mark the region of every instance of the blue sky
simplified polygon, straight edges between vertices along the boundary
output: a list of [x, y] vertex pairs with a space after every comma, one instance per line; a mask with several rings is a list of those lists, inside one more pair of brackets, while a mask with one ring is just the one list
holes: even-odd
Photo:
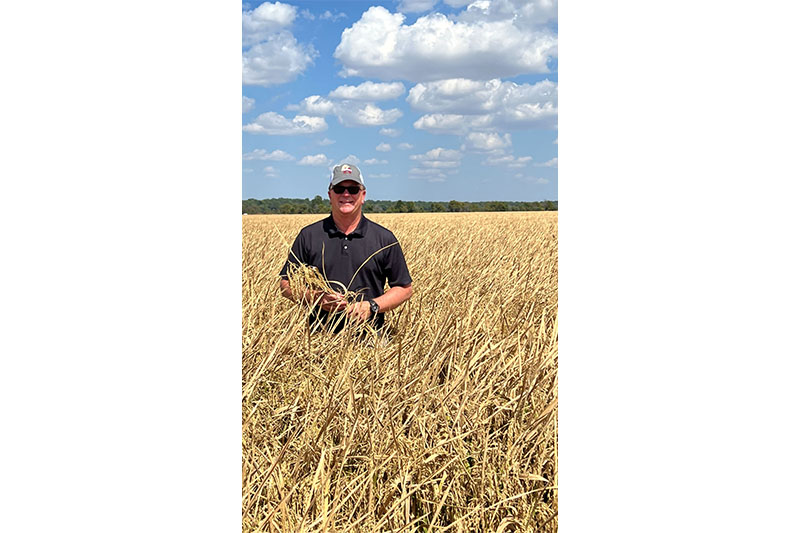
[[360, 166], [365, 177], [368, 198], [379, 200], [482, 201], [486, 200], [529, 201], [558, 200], [557, 81], [557, 0], [422, 0], [366, 1], [354, 0], [245, 3], [242, 10], [243, 66], [242, 198], [325, 196], [331, 167], [344, 161]]

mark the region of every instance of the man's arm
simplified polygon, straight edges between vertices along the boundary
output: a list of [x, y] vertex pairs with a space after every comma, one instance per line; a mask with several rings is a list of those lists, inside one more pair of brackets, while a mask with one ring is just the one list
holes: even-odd
[[404, 286], [397, 286], [389, 288], [383, 295], [374, 299], [380, 306], [380, 312], [386, 312], [396, 308], [406, 301], [410, 299], [413, 293], [413, 289], [411, 284]]
[[[413, 292], [412, 283], [404, 286], [395, 286], [388, 289], [383, 295], [373, 299], [380, 307], [379, 312], [383, 313], [396, 308], [412, 297]], [[348, 315], [359, 319], [364, 322], [370, 318], [370, 307], [368, 301], [362, 301], [348, 307], [347, 311]]]

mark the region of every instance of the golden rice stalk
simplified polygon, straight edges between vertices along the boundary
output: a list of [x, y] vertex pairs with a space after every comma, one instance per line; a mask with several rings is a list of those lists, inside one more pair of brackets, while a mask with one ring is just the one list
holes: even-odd
[[[350, 324], [338, 336], [324, 330], [312, 336], [306, 313], [281, 296], [276, 276], [286, 260], [288, 245], [279, 234], [293, 235], [320, 215], [245, 216], [242, 221], [242, 531], [248, 533], [291, 531], [354, 533], [392, 531], [530, 531], [556, 533], [558, 529], [558, 250], [557, 213], [501, 213], [375, 214], [369, 217], [391, 229], [400, 241], [414, 281], [414, 298], [386, 315], [393, 332], [389, 342], [375, 342], [350, 334]], [[324, 269], [314, 272], [299, 268], [294, 277], [309, 287], [346, 294], [352, 288], [327, 281]], [[474, 227], [485, 228], [486, 239], [475, 239]]]

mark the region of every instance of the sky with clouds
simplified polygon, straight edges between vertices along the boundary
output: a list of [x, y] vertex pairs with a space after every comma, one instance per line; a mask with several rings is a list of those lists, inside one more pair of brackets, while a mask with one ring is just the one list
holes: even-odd
[[325, 198], [331, 167], [342, 162], [356, 163], [364, 174], [368, 198], [379, 200], [483, 201], [488, 200], [524, 201], [557, 200], [558, 135], [557, 0], [462, 0], [318, 1], [243, 3], [242, 14], [242, 199], [283, 197], [310, 198], [318, 194]]

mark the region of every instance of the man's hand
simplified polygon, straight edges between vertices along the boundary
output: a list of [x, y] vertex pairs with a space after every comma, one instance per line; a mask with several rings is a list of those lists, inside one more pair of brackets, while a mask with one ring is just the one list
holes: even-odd
[[352, 319], [361, 322], [367, 321], [371, 318], [371, 314], [370, 305], [368, 301], [360, 301], [347, 306], [346, 314]]
[[293, 301], [299, 301], [307, 303], [320, 305], [321, 308], [329, 312], [345, 310], [347, 304], [346, 300], [342, 294], [336, 292], [306, 291], [297, 294], [293, 294], [288, 279], [280, 279], [280, 288], [283, 296]]
[[320, 307], [326, 311], [331, 312], [344, 310], [348, 303], [342, 294], [334, 292], [335, 293], [324, 293], [319, 301]]

